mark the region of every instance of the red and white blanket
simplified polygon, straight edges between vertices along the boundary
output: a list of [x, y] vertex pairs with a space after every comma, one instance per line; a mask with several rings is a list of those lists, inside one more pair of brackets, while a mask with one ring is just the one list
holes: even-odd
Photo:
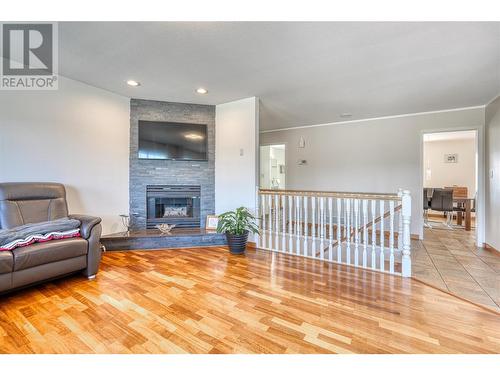
[[69, 231], [59, 232], [52, 232], [45, 234], [39, 234], [31, 235], [27, 237], [22, 239], [18, 239], [8, 243], [0, 246], [0, 251], [11, 250], [16, 248], [30, 245], [37, 242], [47, 242], [52, 240], [67, 239], [67, 238], [80, 237], [80, 229], [74, 229]]
[[52, 240], [56, 240], [81, 236], [80, 235], [80, 221], [75, 219], [63, 218], [60, 219], [37, 223], [31, 223], [9, 229], [0, 229], [0, 251], [12, 250], [18, 247], [31, 245], [36, 242], [46, 242]]

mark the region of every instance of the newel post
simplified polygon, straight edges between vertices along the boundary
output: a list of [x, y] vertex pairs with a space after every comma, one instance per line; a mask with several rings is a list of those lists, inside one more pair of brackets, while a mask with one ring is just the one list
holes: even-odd
[[402, 277], [410, 277], [411, 275], [411, 235], [411, 230], [410, 226], [411, 220], [411, 196], [409, 190], [404, 190], [401, 192], [402, 206], [402, 216], [403, 232], [402, 255]]

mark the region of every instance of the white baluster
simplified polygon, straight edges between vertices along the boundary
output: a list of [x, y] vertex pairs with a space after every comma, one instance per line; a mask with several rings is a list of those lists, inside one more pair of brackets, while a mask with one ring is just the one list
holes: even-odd
[[[402, 252], [403, 248], [403, 221], [402, 208], [400, 208], [398, 215], [398, 250]], [[401, 199], [403, 192], [402, 188], [398, 190], [398, 195]], [[402, 204], [401, 200], [400, 200], [399, 204]]]
[[411, 198], [409, 190], [404, 190], [402, 196], [402, 204], [403, 226], [403, 239], [402, 262], [402, 276], [407, 277], [411, 277], [411, 238], [410, 229], [411, 213]]
[[368, 211], [368, 202], [367, 200], [363, 200], [362, 206], [363, 214], [363, 257], [362, 255], [363, 261], [363, 267], [367, 267], [367, 253], [368, 235], [367, 231]]
[[286, 197], [287, 196], [283, 195], [281, 196], [282, 212], [282, 252], [286, 252], [286, 225], [287, 227], [286, 218]]
[[330, 196], [328, 199], [328, 208], [329, 228], [329, 247], [328, 251], [329, 253], [328, 257], [329, 261], [333, 261], [333, 249], [332, 245], [333, 239], [333, 200]]
[[267, 196], [268, 200], [268, 207], [269, 213], [267, 223], [268, 221], [268, 244], [269, 248], [275, 250], [273, 249], [272, 236], [272, 229], [273, 225], [272, 212], [272, 195], [270, 194]]
[[274, 231], [275, 237], [275, 250], [279, 251], [279, 234], [280, 230], [279, 221], [280, 215], [279, 200], [279, 196], [276, 194], [274, 197], [274, 203], [275, 223], [275, 227]]
[[384, 205], [385, 201], [384, 200], [380, 200], [379, 205], [380, 203], [380, 219], [381, 217], [380, 226], [380, 271], [384, 271], [385, 268], [384, 261], [385, 263], [384, 252], [385, 235], [384, 228], [384, 212], [385, 208]]
[[300, 201], [300, 196], [296, 196], [296, 219], [297, 223], [296, 228], [296, 254], [299, 255], [300, 255], [300, 208], [301, 210]]
[[337, 226], [336, 230], [337, 238], [337, 262], [342, 262], [342, 242], [341, 244], [342, 236], [341, 224], [342, 214], [342, 200], [341, 198], [337, 198]]
[[375, 253], [376, 245], [376, 221], [375, 223], [376, 217], [376, 200], [372, 200], [371, 203], [372, 224], [372, 233], [371, 237], [372, 241], [371, 265], [372, 269], [376, 269], [376, 251]]
[[303, 246], [304, 248], [303, 255], [306, 256], [308, 255], [308, 236], [309, 232], [308, 217], [308, 200], [309, 200], [308, 196], [304, 196], [304, 237]]
[[324, 248], [325, 227], [324, 206], [324, 197], [320, 197], [320, 225], [320, 259], [324, 259]]
[[261, 243], [262, 248], [267, 249], [266, 236], [266, 195], [261, 195], [261, 218], [262, 222], [261, 231], [261, 239], [262, 245]]
[[288, 219], [289, 217], [288, 224], [288, 231], [289, 247], [288, 251], [292, 254], [293, 246], [293, 239], [292, 224], [293, 204], [293, 197], [290, 195], [288, 195]]
[[294, 232], [295, 238], [298, 234], [298, 196], [295, 196], [294, 199], [294, 208], [295, 206], [294, 213]]
[[398, 213], [398, 250], [402, 252], [403, 246], [403, 222], [402, 209], [400, 209]]
[[390, 230], [389, 240], [390, 254], [390, 272], [394, 274], [394, 201], [390, 200], [392, 201], [389, 201], [389, 208], [390, 214], [389, 218]]
[[312, 226], [311, 230], [312, 240], [312, 257], [316, 257], [316, 199], [313, 195], [311, 198], [311, 206], [312, 210], [311, 214], [312, 218]]
[[347, 199], [346, 200], [346, 231], [346, 241], [347, 239], [346, 248], [346, 262], [347, 264], [351, 264], [351, 246], [350, 248], [351, 242], [351, 199], [349, 198]]
[[359, 264], [359, 230], [358, 232], [359, 224], [359, 200], [355, 198], [354, 203], [354, 225], [355, 245], [355, 254], [354, 252], [355, 258], [354, 263], [357, 267]]

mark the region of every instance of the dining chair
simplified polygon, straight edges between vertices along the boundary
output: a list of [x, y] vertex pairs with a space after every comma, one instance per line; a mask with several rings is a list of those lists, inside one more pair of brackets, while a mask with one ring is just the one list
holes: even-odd
[[433, 228], [432, 227], [429, 223], [428, 216], [428, 212], [430, 208], [431, 210], [431, 204], [433, 189], [431, 188], [423, 188], [423, 200], [424, 220], [424, 226], [429, 228]]
[[447, 220], [446, 221], [446, 226], [451, 228], [451, 221], [454, 207], [453, 206], [453, 190], [449, 189], [435, 188], [433, 191], [431, 202], [431, 209], [434, 211], [445, 212]]

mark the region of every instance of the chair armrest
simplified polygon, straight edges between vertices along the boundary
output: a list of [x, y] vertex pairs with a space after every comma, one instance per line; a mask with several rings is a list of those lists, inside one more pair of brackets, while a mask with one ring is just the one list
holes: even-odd
[[97, 225], [101, 223], [101, 218], [87, 215], [69, 215], [69, 218], [79, 220], [81, 223], [80, 230], [82, 238], [87, 239], [90, 237], [92, 229]]

